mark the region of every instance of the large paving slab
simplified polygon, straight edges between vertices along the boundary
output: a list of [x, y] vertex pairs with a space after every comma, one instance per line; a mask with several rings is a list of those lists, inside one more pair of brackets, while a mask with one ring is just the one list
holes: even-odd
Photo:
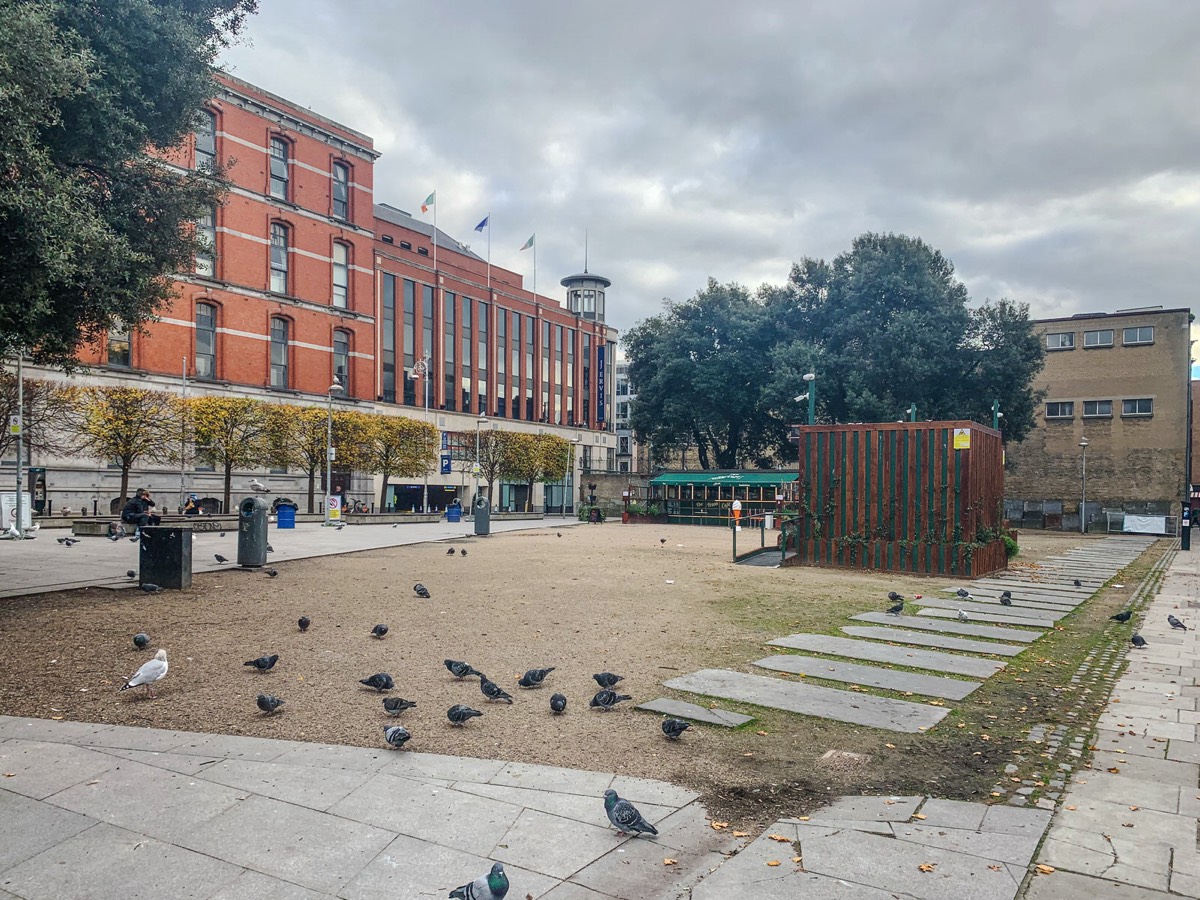
[[[969, 614], [990, 614], [1011, 609], [995, 603], [984, 603], [961, 600], [957, 598], [925, 597], [916, 603], [923, 608], [932, 607], [951, 610], [955, 612], [960, 609], [964, 610]], [[1044, 627], [1050, 626], [1069, 611], [1060, 609], [1044, 610], [1031, 608], [1027, 606], [1018, 610], [1014, 607], [1010, 614], [1042, 623]]]
[[638, 708], [699, 722], [727, 727], [736, 727], [754, 721], [753, 717], [729, 711], [708, 708], [683, 701], [666, 698], [658, 698], [637, 705]]
[[769, 645], [857, 659], [975, 677], [987, 678], [1004, 668], [1003, 662], [973, 658], [934, 651], [897, 647], [866, 641], [860, 641], [828, 635], [795, 634], [770, 641]]
[[849, 636], [888, 641], [969, 652], [1009, 656], [1015, 656], [1025, 651], [1028, 647], [995, 642], [979, 641], [917, 631], [911, 631], [895, 628], [854, 626], [844, 626], [841, 630]]
[[917, 616], [893, 616], [886, 613], [873, 613], [869, 612], [851, 616], [853, 620], [906, 627], [920, 630], [931, 631], [1009, 641], [1033, 643], [1044, 635], [1045, 631], [1035, 631], [1022, 628], [1012, 628], [947, 621], [939, 618], [924, 618]]
[[907, 701], [877, 697], [801, 683], [786, 682], [781, 679], [717, 669], [706, 669], [665, 682], [667, 688], [745, 702], [781, 710], [894, 731], [911, 733], [925, 730], [933, 726], [948, 714], [948, 709]]
[[817, 678], [948, 699], [962, 699], [981, 686], [981, 682], [926, 675], [904, 671], [791, 654], [768, 657], [755, 661], [754, 665], [760, 668]]
[[[1016, 625], [1032, 627], [1047, 628], [1053, 624], [1043, 620], [1026, 618], [1021, 616], [986, 612], [984, 613], [968, 613], [971, 621], [978, 621], [987, 623]], [[931, 616], [935, 618], [957, 619], [957, 610], [938, 607], [924, 607], [918, 611], [921, 616]]]

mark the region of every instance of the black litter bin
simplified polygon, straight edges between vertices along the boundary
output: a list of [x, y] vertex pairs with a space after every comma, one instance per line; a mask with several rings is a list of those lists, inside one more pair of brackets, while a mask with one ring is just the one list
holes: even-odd
[[180, 590], [190, 588], [192, 581], [192, 531], [191, 527], [167, 526], [148, 526], [142, 528], [139, 546], [139, 585], [154, 584], [164, 588]]
[[474, 521], [474, 534], [478, 536], [481, 535], [485, 536], [490, 534], [490, 506], [487, 498], [483, 496], [477, 496], [472, 509]]
[[266, 564], [268, 536], [268, 504], [259, 497], [247, 497], [239, 505], [237, 565], [245, 567], [260, 567]]

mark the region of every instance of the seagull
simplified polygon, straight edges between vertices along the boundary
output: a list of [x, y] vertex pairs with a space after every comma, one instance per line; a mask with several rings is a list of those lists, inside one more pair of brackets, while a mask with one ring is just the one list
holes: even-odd
[[643, 833], [654, 835], [659, 834], [654, 826], [647, 822], [636, 808], [630, 802], [619, 797], [615, 790], [609, 789], [604, 792], [604, 806], [609, 821], [622, 833], [637, 835]]
[[611, 710], [618, 702], [632, 699], [631, 695], [621, 695], [610, 689], [603, 689], [595, 694], [591, 700], [589, 706], [605, 711]]
[[268, 577], [273, 578], [277, 577], [279, 573], [277, 569], [271, 568], [263, 570]]
[[1172, 614], [1169, 614], [1167, 618], [1169, 625], [1174, 629], [1187, 631], [1188, 629], [1186, 625]]
[[427, 587], [420, 583], [415, 584], [413, 589], [415, 594], [422, 599], [431, 599], [431, 595]]
[[447, 709], [447, 718], [453, 725], [460, 726], [464, 725], [470, 718], [483, 716], [482, 712], [473, 709], [463, 704], [457, 704]]
[[664, 735], [669, 739], [674, 740], [678, 740], [684, 731], [691, 727], [690, 724], [674, 718], [667, 718], [662, 721], [661, 726]]
[[1148, 646], [1144, 638], [1139, 633], [1134, 633], [1131, 638], [1131, 642], [1135, 648], [1143, 648]]
[[307, 616], [301, 616], [297, 622], [299, 629], [302, 633], [307, 631], [311, 623], [311, 619]]
[[889, 591], [887, 595], [888, 600], [894, 603], [906, 599], [904, 596], [899, 594], [895, 591]]
[[507, 895], [509, 888], [509, 882], [502, 864], [497, 862], [492, 867], [489, 873], [455, 889], [449, 895], [450, 900], [502, 900]]
[[256, 700], [257, 706], [260, 710], [269, 715], [275, 712], [284, 702], [282, 699], [268, 694], [258, 694]]
[[133, 643], [136, 649], [141, 650], [145, 650], [148, 646], [150, 642], [150, 637], [145, 633], [139, 632], [133, 636]]
[[377, 673], [365, 679], [360, 679], [359, 683], [374, 689], [379, 693], [389, 690], [394, 688], [394, 681], [391, 675], [387, 673]]
[[999, 600], [1002, 606], [1012, 606], [1012, 598], [1011, 591], [1006, 590], [1001, 593]]
[[480, 672], [480, 689], [487, 699], [491, 701], [506, 701], [510, 706], [513, 702], [513, 697]]
[[378, 639], [382, 639], [389, 631], [388, 626], [384, 624], [376, 624], [370, 633]]
[[252, 667], [260, 672], [264, 673], [271, 670], [275, 665], [280, 657], [276, 654], [265, 655], [255, 659], [244, 662], [243, 666]]
[[1115, 621], [1123, 624], [1129, 621], [1132, 616], [1132, 610], [1126, 610], [1109, 617], [1111, 621]]
[[398, 715], [405, 710], [417, 706], [416, 702], [396, 697], [387, 697], [382, 700], [383, 707], [387, 713], [394, 716]]
[[623, 680], [623, 676], [618, 675], [610, 672], [603, 672], [592, 675], [592, 677], [601, 688], [613, 688], [619, 681]]
[[384, 726], [384, 732], [385, 740], [390, 747], [394, 749], [400, 749], [411, 738], [411, 734], [402, 726], [396, 725]]
[[541, 669], [530, 669], [518, 680], [518, 684], [522, 687], [527, 688], [533, 688], [541, 685], [547, 675], [555, 670], [555, 666]]
[[215, 560], [220, 564], [224, 564], [228, 562], [229, 559], [218, 553], [214, 555]]
[[567, 705], [567, 700], [566, 696], [560, 693], [554, 693], [550, 699], [550, 705], [551, 711], [555, 714], [560, 714], [564, 712]]
[[133, 676], [122, 686], [121, 691], [134, 687], [144, 685], [147, 689], [147, 697], [152, 698], [156, 697], [152, 685], [161, 680], [167, 675], [168, 669], [167, 654], [165, 649], [159, 649], [153, 659], [143, 664]]
[[461, 679], [473, 675], [481, 675], [478, 671], [465, 662], [450, 659], [446, 659], [443, 664], [456, 678]]
[[960, 622], [969, 622], [969, 616], [965, 610], [959, 609], [957, 613], [957, 617]]
[[902, 615], [904, 608], [906, 602], [902, 599], [901, 599], [892, 606], [888, 608], [887, 613], [893, 615]]
[[271, 489], [258, 480], [252, 478], [249, 484], [249, 489], [259, 493], [270, 493]]
[[162, 588], [155, 584], [151, 583], [145, 583], [139, 586], [144, 592], [153, 594], [161, 592]]
[[449, 547], [446, 555], [451, 556], [455, 555], [455, 548], [453, 547]]

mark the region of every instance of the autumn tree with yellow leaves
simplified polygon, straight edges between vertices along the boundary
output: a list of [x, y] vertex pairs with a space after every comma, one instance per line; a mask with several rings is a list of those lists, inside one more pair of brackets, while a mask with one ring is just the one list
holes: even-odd
[[222, 470], [224, 478], [223, 511], [230, 511], [232, 473], [234, 469], [261, 469], [274, 463], [271, 435], [271, 422], [268, 403], [250, 398], [219, 396], [190, 397], [185, 403], [197, 459]]
[[570, 465], [571, 442], [553, 435], [515, 433], [509, 432], [501, 475], [507, 480], [527, 482], [528, 496], [532, 498], [534, 484], [538, 482], [551, 482], [563, 479]]
[[383, 477], [379, 505], [382, 510], [386, 503], [389, 479], [421, 476], [428, 473], [436, 459], [439, 435], [437, 428], [431, 424], [403, 416], [377, 415], [368, 416], [367, 438], [362, 448], [362, 468]]

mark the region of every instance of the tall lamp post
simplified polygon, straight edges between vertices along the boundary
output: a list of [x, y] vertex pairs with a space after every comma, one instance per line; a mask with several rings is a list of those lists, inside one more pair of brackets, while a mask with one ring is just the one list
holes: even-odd
[[1080, 514], [1081, 518], [1080, 529], [1081, 534], [1086, 533], [1086, 450], [1089, 444], [1088, 438], [1084, 437], [1079, 443], [1082, 453], [1082, 476], [1081, 507]]
[[17, 407], [16, 414], [10, 424], [10, 431], [15, 434], [17, 451], [16, 468], [16, 490], [15, 505], [16, 519], [13, 527], [17, 538], [24, 538], [23, 526], [24, 508], [22, 478], [22, 470], [24, 463], [24, 425], [23, 362], [23, 348], [18, 348], [16, 356]]
[[474, 467], [475, 481], [475, 498], [479, 498], [480, 480], [480, 425], [488, 423], [488, 418], [485, 416], [481, 416], [476, 419], [476, 450]]
[[[422, 379], [424, 383], [424, 419], [427, 423], [429, 419], [429, 380], [430, 356], [427, 351], [422, 359], [416, 361], [409, 374], [410, 380]], [[428, 512], [428, 469], [424, 474], [422, 504], [422, 513]]]
[[325, 485], [326, 489], [325, 508], [325, 517], [324, 526], [334, 525], [331, 515], [330, 501], [333, 493], [332, 482], [332, 463], [335, 457], [335, 449], [333, 445], [332, 424], [332, 402], [334, 393], [343, 391], [343, 387], [340, 381], [335, 380], [329, 387], [327, 393], [327, 432]]
[[568, 472], [564, 479], [563, 492], [561, 508], [561, 514], [565, 519], [565, 500], [567, 495], [566, 484], [566, 477], [569, 476], [572, 494], [574, 493], [575, 487], [575, 469], [576, 449], [582, 442], [582, 438], [574, 438], [570, 443], [570, 463]]
[[810, 426], [815, 424], [815, 383], [816, 374], [811, 372], [803, 375], [803, 379], [808, 385], [808, 390], [807, 394], [808, 400], [808, 423]]
[[999, 431], [999, 420], [1003, 415], [1000, 411], [1000, 400], [995, 399], [992, 405], [993, 429]]

